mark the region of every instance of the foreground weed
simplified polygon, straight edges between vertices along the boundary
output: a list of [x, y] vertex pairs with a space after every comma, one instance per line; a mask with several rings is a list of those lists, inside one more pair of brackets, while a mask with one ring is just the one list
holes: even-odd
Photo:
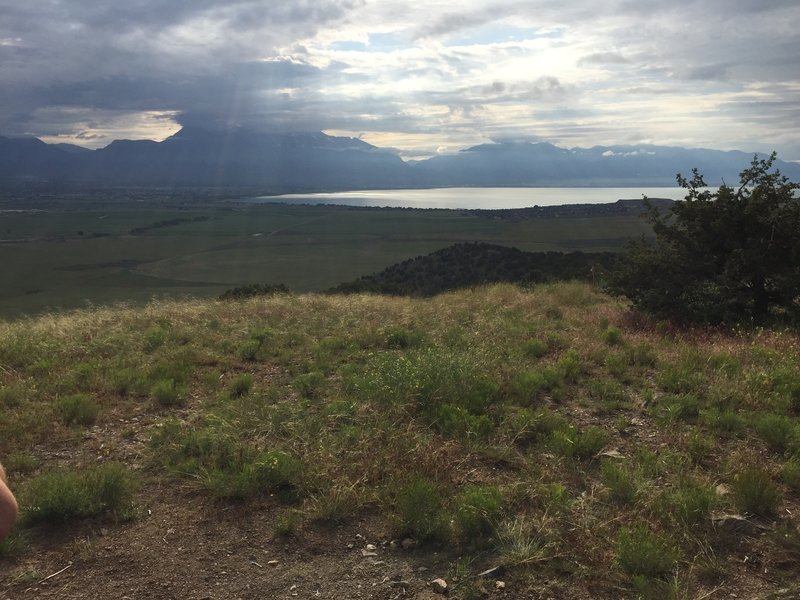
[[59, 399], [56, 404], [56, 410], [66, 425], [80, 425], [87, 426], [93, 424], [96, 420], [100, 411], [100, 406], [96, 400], [85, 394], [75, 394]]
[[663, 494], [659, 500], [658, 505], [659, 512], [664, 515], [671, 515], [682, 525], [692, 527], [709, 524], [712, 507], [716, 497], [715, 491], [712, 487], [694, 479], [684, 478], [672, 490]]
[[474, 486], [465, 490], [456, 500], [455, 515], [455, 525], [457, 533], [461, 541], [471, 546], [485, 546], [492, 534], [501, 514], [503, 503], [503, 497], [499, 489], [489, 486]]
[[167, 407], [182, 406], [185, 402], [186, 390], [184, 386], [178, 383], [173, 379], [167, 379], [156, 382], [151, 392], [154, 399], [162, 406]]
[[603, 331], [602, 336], [604, 343], [610, 346], [617, 346], [623, 343], [622, 331], [618, 328], [613, 326], [607, 326], [605, 330]]
[[18, 528], [10, 533], [4, 540], [0, 541], [0, 557], [16, 557], [23, 553], [27, 545], [27, 538], [24, 532]]
[[585, 460], [593, 457], [604, 447], [608, 440], [608, 433], [604, 430], [597, 427], [591, 426], [582, 431], [572, 426], [567, 429], [554, 431], [550, 438], [551, 447], [558, 453], [565, 457]]
[[497, 549], [501, 556], [503, 564], [511, 566], [518, 566], [536, 563], [545, 560], [552, 555], [556, 542], [553, 531], [548, 530], [543, 523], [534, 523], [522, 517], [515, 517], [514, 519], [502, 521], [496, 529]]
[[800, 459], [794, 458], [786, 462], [782, 469], [781, 474], [782, 479], [786, 485], [795, 491], [800, 491]]
[[230, 385], [229, 391], [232, 398], [239, 398], [247, 395], [251, 390], [253, 383], [253, 377], [249, 374], [241, 374], [234, 378]]
[[783, 415], [771, 414], [767, 414], [758, 417], [755, 422], [754, 427], [756, 432], [765, 442], [771, 451], [783, 455], [783, 454], [797, 446], [798, 441], [797, 427], [789, 417]]
[[338, 523], [343, 522], [355, 515], [358, 511], [362, 503], [357, 492], [351, 486], [335, 486], [313, 497], [312, 501], [313, 509], [313, 515], [316, 520], [326, 523]]
[[302, 520], [302, 514], [298, 511], [294, 509], [288, 509], [281, 513], [275, 520], [273, 526], [273, 530], [276, 535], [286, 537], [294, 535], [298, 527]]
[[679, 558], [679, 552], [670, 540], [658, 534], [652, 533], [644, 523], [632, 528], [625, 527], [620, 529], [617, 540], [617, 560], [624, 571], [633, 576], [643, 576], [649, 578], [660, 577], [670, 572]]
[[601, 467], [601, 475], [604, 485], [608, 488], [610, 500], [619, 504], [632, 504], [636, 499], [639, 492], [639, 484], [638, 477], [635, 471], [626, 465], [619, 461], [608, 460], [603, 463]]
[[55, 471], [43, 474], [30, 481], [21, 494], [22, 500], [22, 519], [24, 524], [49, 523], [59, 523], [69, 521], [75, 518], [83, 518], [110, 513], [120, 518], [130, 518], [133, 514], [133, 494], [136, 483], [122, 465], [113, 463], [82, 472], [62, 471]]
[[447, 534], [447, 521], [443, 508], [443, 497], [437, 486], [425, 479], [420, 478], [412, 481], [399, 490], [395, 499], [396, 516], [398, 523], [398, 535], [407, 535], [421, 541], [445, 539]]
[[775, 514], [780, 498], [777, 487], [767, 472], [757, 468], [751, 468], [738, 473], [734, 478], [732, 487], [738, 508], [743, 511], [763, 516], [770, 516]]
[[401, 350], [422, 345], [425, 337], [422, 331], [401, 326], [388, 327], [385, 334], [385, 343], [387, 348]]
[[549, 350], [547, 342], [540, 339], [533, 339], [526, 341], [523, 347], [523, 351], [525, 355], [535, 358], [540, 358], [547, 354]]

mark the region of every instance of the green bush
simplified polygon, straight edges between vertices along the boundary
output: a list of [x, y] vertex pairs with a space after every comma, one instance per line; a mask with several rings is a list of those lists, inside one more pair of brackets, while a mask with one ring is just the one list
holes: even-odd
[[484, 438], [489, 434], [492, 428], [492, 423], [488, 416], [484, 415], [474, 415], [462, 407], [450, 404], [443, 404], [437, 408], [433, 424], [436, 428], [444, 434], [449, 435], [466, 435], [467, 437]]
[[755, 430], [773, 452], [783, 454], [795, 447], [798, 441], [797, 438], [796, 427], [792, 419], [783, 415], [769, 414], [758, 416], [754, 426]]
[[388, 327], [385, 334], [386, 347], [390, 349], [405, 349], [421, 345], [425, 335], [420, 330], [413, 330], [400, 326]]
[[695, 479], [683, 478], [673, 490], [662, 497], [661, 511], [674, 515], [680, 523], [689, 526], [696, 526], [710, 523], [711, 510], [716, 497], [715, 489]]
[[600, 428], [592, 426], [583, 431], [571, 426], [563, 430], [557, 430], [552, 433], [550, 438], [552, 448], [558, 453], [565, 457], [581, 459], [588, 459], [593, 457], [604, 447], [608, 440], [608, 433], [604, 430]]
[[437, 539], [442, 541], [446, 536], [447, 525], [443, 507], [443, 498], [438, 488], [431, 482], [425, 479], [417, 478], [405, 485], [397, 494], [395, 501], [396, 514], [399, 528], [398, 535], [407, 535], [422, 541]]
[[523, 348], [523, 352], [528, 356], [539, 358], [543, 357], [549, 350], [547, 343], [545, 341], [538, 339], [533, 339], [526, 341]]
[[100, 411], [100, 406], [97, 401], [85, 394], [75, 394], [59, 399], [56, 404], [56, 410], [64, 422], [68, 425], [81, 425], [88, 426], [95, 422]]
[[788, 487], [795, 491], [800, 491], [800, 460], [795, 458], [786, 462], [782, 469], [781, 474], [782, 479]]
[[603, 332], [602, 336], [603, 340], [606, 344], [610, 346], [614, 346], [621, 345], [623, 341], [621, 329], [613, 326], [608, 326]]
[[66, 522], [76, 518], [84, 518], [110, 513], [122, 518], [129, 518], [132, 514], [135, 485], [134, 481], [121, 464], [112, 463], [81, 472], [67, 471], [54, 471], [43, 474], [30, 481], [21, 493], [22, 519], [25, 524]]
[[777, 487], [773, 482], [769, 474], [761, 469], [751, 468], [739, 473], [735, 476], [732, 487], [738, 508], [743, 511], [763, 516], [771, 516], [776, 512], [780, 497]]
[[487, 486], [473, 486], [466, 489], [456, 500], [455, 517], [455, 525], [459, 536], [462, 541], [471, 545], [483, 546], [493, 533], [501, 515], [503, 503], [503, 496], [498, 488]]
[[662, 576], [670, 572], [674, 567], [679, 557], [679, 551], [668, 539], [660, 535], [651, 533], [647, 525], [641, 524], [631, 528], [624, 527], [619, 530], [617, 541], [617, 560], [624, 571], [633, 576], [656, 577]]
[[243, 397], [249, 393], [253, 384], [253, 377], [249, 374], [241, 374], [234, 378], [230, 385], [230, 393], [231, 397], [236, 398]]
[[160, 405], [165, 407], [182, 406], [185, 402], [185, 397], [186, 391], [185, 387], [179, 384], [174, 379], [160, 380], [154, 385], [151, 392], [153, 397]]
[[639, 492], [639, 484], [637, 475], [634, 470], [618, 461], [614, 461], [606, 460], [601, 467], [601, 477], [604, 484], [609, 489], [609, 498], [614, 502], [621, 504], [629, 504], [635, 501]]

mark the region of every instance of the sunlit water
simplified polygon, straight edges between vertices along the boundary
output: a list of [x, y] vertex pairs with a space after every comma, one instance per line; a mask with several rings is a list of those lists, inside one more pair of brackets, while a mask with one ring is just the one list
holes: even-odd
[[322, 204], [375, 207], [456, 209], [505, 209], [576, 204], [595, 204], [612, 203], [622, 199], [642, 199], [642, 197], [680, 199], [684, 198], [686, 191], [678, 187], [566, 188], [543, 188], [448, 188], [377, 190], [308, 194], [291, 194], [253, 198], [250, 202], [261, 203], [277, 202], [292, 204]]

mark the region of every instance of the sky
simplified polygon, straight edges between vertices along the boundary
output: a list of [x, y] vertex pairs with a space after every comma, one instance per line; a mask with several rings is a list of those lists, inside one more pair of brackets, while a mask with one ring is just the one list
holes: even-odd
[[50, 143], [65, 142], [96, 148], [121, 138], [162, 140], [185, 126], [222, 127], [239, 126], [268, 131], [317, 131], [354, 137], [398, 152], [406, 159], [422, 158], [494, 141], [547, 141], [563, 147], [652, 144], [766, 152], [777, 150], [781, 159], [800, 161], [800, 3], [796, 0], [501, 0], [427, 0], [423, 3], [381, 0], [0, 0], [0, 135], [34, 135]]

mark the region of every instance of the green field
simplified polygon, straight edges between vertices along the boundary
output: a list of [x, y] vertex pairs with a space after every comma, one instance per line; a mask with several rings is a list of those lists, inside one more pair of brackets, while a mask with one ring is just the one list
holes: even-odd
[[[39, 210], [0, 213], [0, 316], [7, 319], [48, 310], [125, 301], [140, 303], [160, 296], [212, 297], [231, 287], [251, 283], [283, 283], [295, 291], [317, 291], [380, 270], [392, 264], [463, 241], [487, 241], [531, 251], [562, 250], [602, 251], [618, 249], [626, 238], [644, 233], [647, 226], [636, 217], [610, 216], [532, 219], [517, 221], [491, 219], [460, 211], [434, 210], [375, 209], [323, 206], [254, 205], [230, 201], [104, 202], [96, 199], [49, 202]], [[177, 220], [177, 224], [156, 227], [152, 225]]]

